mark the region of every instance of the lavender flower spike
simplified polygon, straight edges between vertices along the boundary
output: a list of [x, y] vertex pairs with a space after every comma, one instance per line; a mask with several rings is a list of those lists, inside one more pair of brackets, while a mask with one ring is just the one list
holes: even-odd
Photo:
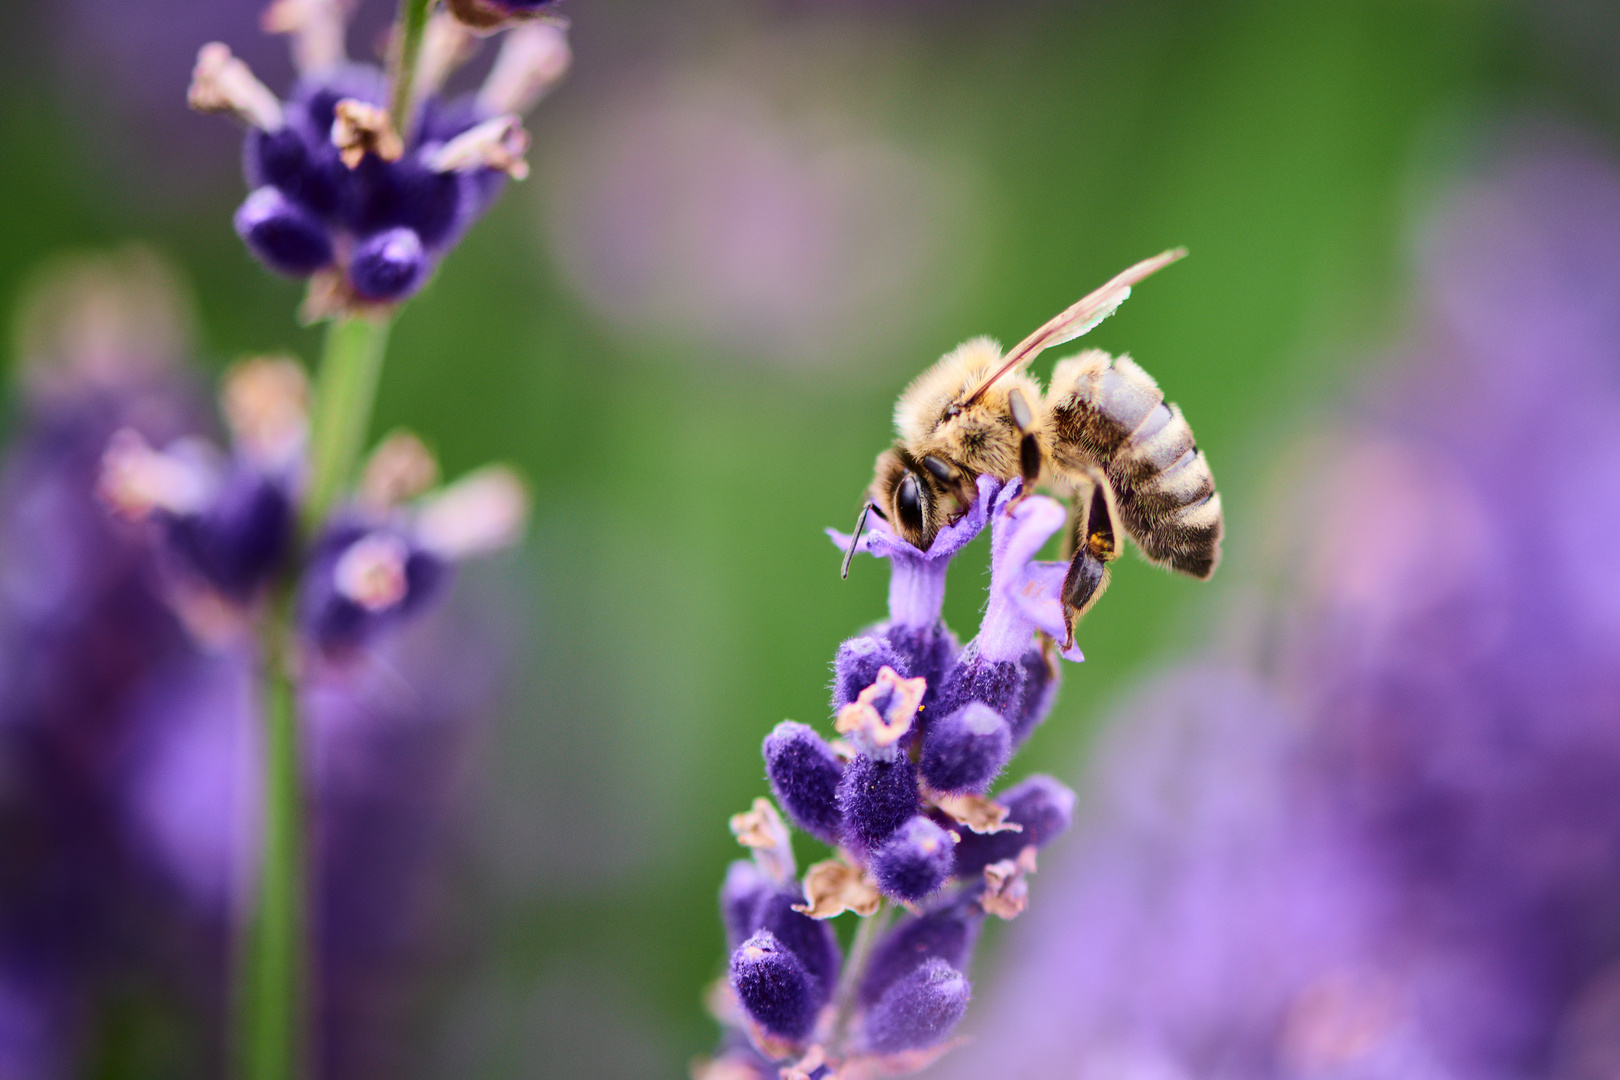
[[[930, 628], [938, 623], [942, 611], [946, 576], [951, 558], [979, 534], [987, 523], [990, 507], [1002, 489], [1002, 481], [984, 474], [978, 478], [978, 495], [961, 518], [941, 529], [926, 553], [922, 552], [896, 534], [880, 519], [870, 518], [867, 529], [856, 543], [855, 551], [889, 559], [891, 566], [889, 605], [891, 626], [918, 629]], [[852, 537], [829, 528], [827, 534], [842, 552], [849, 549]]]
[[[446, 78], [477, 49], [474, 37], [446, 13], [432, 17], [408, 97], [396, 94], [383, 70], [347, 62], [343, 52], [345, 5], [332, 0], [278, 0], [266, 15], [266, 29], [290, 35], [301, 78], [296, 93], [281, 101], [221, 42], [208, 43], [199, 53], [187, 97], [193, 109], [230, 116], [247, 128], [245, 166], [250, 193], [235, 215], [235, 228], [251, 252], [272, 271], [311, 281], [304, 314], [311, 319], [402, 301], [419, 289], [442, 257], [489, 206], [507, 178], [524, 179], [529, 141], [518, 116], [567, 70], [569, 55], [562, 25], [530, 26], [509, 36], [488, 80], [476, 95], [450, 99], [441, 93]], [[390, 99], [406, 101], [390, 113]]]

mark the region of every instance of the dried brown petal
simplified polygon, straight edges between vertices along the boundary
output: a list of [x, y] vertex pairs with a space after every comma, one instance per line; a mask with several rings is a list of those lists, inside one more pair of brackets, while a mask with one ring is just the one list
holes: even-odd
[[883, 900], [875, 885], [858, 869], [839, 859], [832, 859], [814, 864], [805, 875], [803, 886], [807, 904], [795, 905], [793, 909], [816, 919], [829, 919], [849, 909], [864, 917], [874, 914]]
[[385, 109], [356, 99], [343, 99], [335, 105], [331, 141], [340, 151], [340, 157], [348, 168], [355, 169], [368, 152], [385, 161], [396, 161], [403, 155], [404, 147], [402, 140]]
[[988, 834], [1003, 832], [1022, 832], [1022, 825], [1007, 821], [1008, 808], [984, 796], [968, 794], [954, 795], [930, 793], [929, 798], [932, 803], [954, 821], [975, 833]]
[[742, 845], [751, 848], [755, 859], [762, 869], [776, 884], [786, 884], [795, 877], [795, 864], [792, 852], [790, 835], [776, 807], [767, 799], [761, 797], [755, 799], [750, 810], [732, 816], [729, 822], [730, 830]]
[[250, 68], [223, 43], [211, 41], [199, 50], [187, 96], [189, 108], [201, 112], [229, 115], [249, 126], [268, 131], [278, 131], [284, 124], [280, 100], [254, 76]]
[[986, 913], [1007, 920], [1013, 919], [1027, 907], [1028, 891], [1027, 876], [1036, 870], [1036, 848], [1032, 845], [1023, 849], [1016, 860], [1006, 859], [986, 866], [984, 872], [986, 888], [979, 898], [981, 906]]

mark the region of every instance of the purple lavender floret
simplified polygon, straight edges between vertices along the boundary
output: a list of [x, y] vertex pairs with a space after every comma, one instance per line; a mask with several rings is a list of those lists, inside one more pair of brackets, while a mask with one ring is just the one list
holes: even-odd
[[875, 633], [858, 636], [847, 640], [840, 645], [834, 661], [832, 708], [834, 714], [856, 699], [860, 692], [877, 681], [879, 671], [884, 667], [890, 667], [903, 677], [912, 677], [922, 673], [915, 670], [916, 660], [914, 653], [896, 650], [885, 636]]
[[941, 889], [952, 874], [955, 841], [950, 833], [925, 816], [917, 815], [901, 826], [871, 857], [869, 867], [879, 889], [887, 896], [908, 903], [920, 902]]
[[720, 903], [723, 921], [726, 928], [729, 946], [734, 950], [758, 929], [756, 915], [762, 901], [773, 888], [753, 860], [734, 860], [729, 867], [720, 894]]
[[[746, 1052], [732, 1042], [694, 1075], [770, 1075], [769, 1058], [809, 1076], [910, 1072], [925, 1065], [962, 1017], [971, 993], [965, 972], [982, 919], [989, 913], [1008, 920], [1024, 910], [1035, 863], [1025, 851], [1049, 842], [1069, 823], [1074, 795], [1048, 777], [1031, 777], [994, 800], [985, 796], [1020, 741], [1047, 715], [1058, 684], [1055, 656], [1081, 659], [1050, 640], [1067, 631], [1056, 599], [1066, 567], [1033, 559], [1066, 518], [1062, 506], [1041, 495], [1018, 500], [1020, 485], [979, 476], [975, 501], [921, 553], [877, 520], [853, 548], [891, 561], [890, 619], [841, 644], [834, 663], [832, 701], [840, 744], [828, 745], [808, 726], [784, 721], [766, 738], [762, 748], [773, 792], [793, 823], [837, 849], [836, 858], [811, 866], [802, 887], [770, 884], [794, 874], [790, 838], [768, 799], [732, 820], [733, 832], [754, 851], [754, 861], [733, 863], [719, 898], [733, 954], [730, 986], [754, 1023]], [[964, 649], [940, 619], [950, 558], [988, 524], [993, 528], [990, 597], [977, 637]], [[842, 962], [825, 921], [849, 909], [868, 919], [886, 902], [902, 903], [911, 914], [886, 934], [867, 923], [849, 957], [848, 985], [835, 996], [816, 964], [833, 969]], [[808, 943], [792, 936], [810, 925], [820, 933]], [[853, 538], [828, 530], [835, 543], [848, 551]], [[816, 1019], [810, 1013], [831, 1002], [839, 1006]], [[1023, 831], [997, 830], [1004, 816]]]
[[814, 994], [818, 1007], [830, 996], [837, 980], [842, 961], [837, 941], [830, 924], [809, 917], [793, 908], [804, 903], [804, 893], [796, 885], [774, 889], [762, 896], [754, 912], [753, 920], [756, 929], [769, 931], [782, 946], [794, 954], [815, 981]]
[[964, 879], [977, 879], [989, 864], [1016, 857], [1027, 846], [1043, 847], [1070, 827], [1076, 795], [1067, 787], [1049, 776], [1038, 775], [1030, 777], [997, 796], [997, 801], [1009, 809], [1007, 820], [1021, 826], [1021, 830], [982, 834], [965, 831], [956, 847], [955, 876]]
[[421, 546], [407, 529], [352, 520], [334, 524], [317, 541], [302, 579], [298, 617], [306, 635], [323, 650], [334, 655], [350, 651], [418, 614], [440, 594], [447, 584], [453, 569], [445, 559]]
[[294, 522], [292, 499], [284, 482], [246, 461], [238, 461], [227, 471], [209, 505], [197, 513], [160, 515], [170, 550], [193, 572], [231, 600], [244, 603], [253, 597], [281, 567], [291, 547]]
[[[854, 550], [890, 560], [889, 620], [872, 628], [866, 634], [886, 642], [900, 662], [888, 664], [904, 676], [928, 678], [931, 694], [942, 672], [953, 661], [959, 647], [954, 635], [944, 625], [941, 618], [947, 572], [952, 558], [981, 532], [988, 520], [991, 504], [1002, 486], [999, 480], [987, 476], [978, 478], [978, 496], [960, 519], [942, 528], [925, 554], [898, 536], [880, 519], [871, 519]], [[870, 662], [864, 657], [873, 650], [864, 646], [850, 657], [848, 669], [842, 648], [835, 669], [833, 709], [838, 710], [871, 681], [855, 685]], [[829, 528], [826, 533], [841, 550], [847, 551], [852, 538]], [[932, 707], [931, 698], [924, 698], [924, 708]]]
[[975, 701], [929, 724], [924, 734], [919, 769], [923, 780], [934, 790], [949, 793], [983, 793], [1005, 765], [1012, 752], [1012, 731], [1002, 715], [980, 702]]
[[865, 1047], [878, 1054], [891, 1054], [932, 1046], [947, 1037], [964, 1015], [971, 995], [967, 978], [942, 959], [933, 956], [893, 983], [865, 1014], [862, 1033]]
[[893, 928], [874, 951], [858, 989], [861, 1005], [873, 1006], [893, 984], [929, 959], [940, 959], [958, 971], [967, 971], [984, 917], [982, 910], [968, 900], [956, 898], [920, 915], [907, 916]]
[[739, 1001], [758, 1024], [772, 1035], [791, 1040], [799, 1040], [808, 1036], [815, 1022], [822, 998], [822, 988], [794, 953], [781, 944], [769, 930], [760, 930], [736, 949], [730, 962], [730, 981]]
[[1037, 645], [1027, 650], [1019, 662], [1024, 671], [1023, 690], [1018, 703], [1007, 716], [1014, 746], [1021, 744], [1050, 713], [1061, 683], [1061, 669], [1054, 656], [1049, 656], [1046, 650]]
[[825, 843], [836, 846], [840, 841], [843, 823], [841, 810], [837, 801], [837, 790], [844, 768], [827, 743], [806, 725], [784, 720], [766, 738], [763, 748], [768, 777], [778, 801], [796, 825]]
[[837, 792], [837, 803], [844, 823], [843, 842], [858, 851], [868, 852], [877, 849], [898, 829], [918, 813], [920, 806], [915, 766], [905, 757], [890, 761], [877, 761], [863, 754], [857, 756], [846, 765]]

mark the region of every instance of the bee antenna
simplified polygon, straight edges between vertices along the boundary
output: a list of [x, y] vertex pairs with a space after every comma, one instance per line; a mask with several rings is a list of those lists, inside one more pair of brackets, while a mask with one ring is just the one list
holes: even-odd
[[852, 538], [841, 567], [841, 579], [847, 579], [848, 571], [852, 561], [865, 526], [868, 514], [875, 507], [871, 501], [867, 501], [861, 509]]

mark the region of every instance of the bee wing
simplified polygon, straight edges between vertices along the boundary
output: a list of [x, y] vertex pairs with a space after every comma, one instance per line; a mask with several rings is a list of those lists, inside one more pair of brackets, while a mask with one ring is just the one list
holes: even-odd
[[1001, 366], [981, 383], [964, 399], [963, 404], [971, 404], [1003, 376], [1026, 365], [1046, 349], [1068, 342], [1087, 333], [1116, 310], [1131, 295], [1131, 286], [1188, 254], [1185, 248], [1175, 248], [1140, 262], [1128, 268], [1051, 319], [1007, 353]]

